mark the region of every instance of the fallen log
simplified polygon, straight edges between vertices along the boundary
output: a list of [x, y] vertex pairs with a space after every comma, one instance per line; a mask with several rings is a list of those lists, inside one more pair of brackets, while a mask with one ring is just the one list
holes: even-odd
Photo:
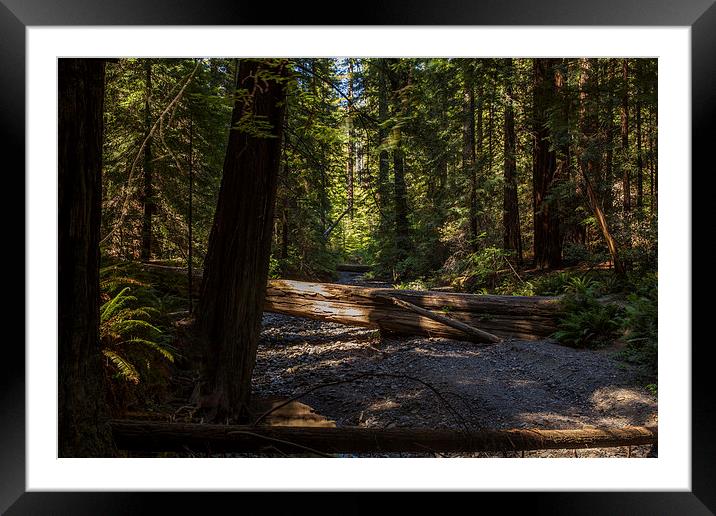
[[188, 449], [201, 452], [259, 452], [270, 447], [286, 453], [296, 453], [311, 450], [321, 454], [342, 453], [441, 452], [457, 453], [514, 451], [552, 449], [583, 449], [656, 444], [658, 435], [656, 427], [629, 427], [614, 429], [545, 430], [539, 429], [482, 430], [468, 433], [454, 430], [410, 429], [379, 429], [356, 427], [296, 427], [168, 423], [152, 421], [112, 420], [110, 424], [118, 449], [138, 451], [180, 451]]
[[469, 336], [474, 337], [480, 341], [485, 340], [494, 343], [500, 342], [503, 340], [493, 334], [484, 331], [446, 316], [441, 315], [408, 302], [392, 296], [376, 296], [389, 300], [393, 303], [457, 330]]
[[[349, 325], [381, 329], [393, 334], [433, 336], [480, 342], [495, 342], [492, 338], [471, 333], [463, 327], [456, 327], [438, 319], [442, 316], [497, 337], [536, 340], [547, 338], [557, 330], [557, 323], [562, 311], [560, 297], [479, 295], [431, 291], [415, 291], [286, 280], [269, 280], [263, 309], [267, 311]], [[144, 267], [160, 274], [186, 274], [186, 269], [144, 264]], [[399, 305], [401, 301], [430, 312], [430, 316]], [[198, 287], [201, 283], [199, 275], [194, 294], [199, 295]]]
[[534, 340], [548, 337], [556, 330], [557, 320], [562, 311], [559, 298], [549, 297], [493, 296], [361, 287], [326, 283], [314, 283], [285, 280], [271, 280], [268, 284], [264, 308], [268, 311], [350, 325], [377, 328], [391, 333], [434, 336], [481, 342], [495, 341], [483, 335], [479, 336], [441, 321], [398, 305], [392, 299], [409, 303], [419, 308], [481, 330], [499, 338], [511, 337]]

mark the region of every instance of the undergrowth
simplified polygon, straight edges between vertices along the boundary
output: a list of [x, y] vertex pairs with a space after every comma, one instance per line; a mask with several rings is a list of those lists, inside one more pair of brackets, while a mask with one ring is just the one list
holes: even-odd
[[125, 408], [136, 402], [146, 403], [157, 400], [166, 391], [171, 364], [180, 356], [172, 343], [173, 335], [171, 323], [167, 314], [179, 307], [184, 308], [183, 299], [170, 292], [162, 292], [147, 281], [147, 275], [142, 273], [141, 268], [134, 264], [115, 263], [100, 269], [101, 304], [100, 309], [100, 339], [106, 377], [108, 378], [110, 403], [115, 410]]

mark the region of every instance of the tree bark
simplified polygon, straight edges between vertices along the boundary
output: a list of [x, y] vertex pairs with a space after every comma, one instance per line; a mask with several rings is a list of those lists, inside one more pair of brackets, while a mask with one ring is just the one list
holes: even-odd
[[534, 225], [534, 254], [535, 266], [539, 268], [555, 268], [561, 264], [562, 241], [560, 223], [558, 214], [559, 202], [552, 194], [554, 193], [556, 165], [556, 155], [554, 150], [550, 148], [550, 131], [548, 117], [548, 112], [555, 102], [554, 84], [552, 71], [557, 61], [556, 59], [539, 58], [533, 60], [534, 93], [533, 106], [534, 141], [533, 146], [533, 203]]
[[621, 154], [623, 201], [623, 211], [626, 213], [631, 210], [631, 198], [630, 194], [631, 188], [629, 169], [628, 134], [629, 130], [629, 92], [628, 83], [629, 79], [628, 62], [628, 58], [622, 59], [622, 101], [620, 113], [621, 121]]
[[467, 432], [452, 430], [414, 429], [378, 429], [358, 427], [297, 427], [171, 423], [144, 421], [112, 420], [112, 430], [119, 445], [123, 449], [145, 451], [184, 451], [187, 447], [198, 452], [216, 453], [227, 452], [257, 452], [279, 449], [282, 453], [309, 454], [313, 451], [325, 454], [335, 453], [442, 452], [495, 452], [552, 449], [583, 449], [656, 444], [659, 430], [655, 427], [629, 427], [610, 429], [587, 429], [565, 430], [533, 429], [485, 430]]
[[105, 62], [100, 59], [63, 59], [58, 62], [58, 357], [58, 441], [60, 457], [79, 457], [108, 456], [114, 453], [110, 432], [106, 422], [105, 384], [99, 335], [99, 270], [100, 262], [99, 241], [101, 210], [101, 185]]
[[614, 94], [612, 90], [615, 75], [614, 68], [615, 60], [609, 58], [607, 74], [608, 94], [606, 129], [605, 141], [606, 149], [605, 177], [604, 200], [603, 205], [606, 212], [610, 213], [613, 208], [613, 197], [612, 188], [614, 179], [613, 168], [613, 153], [614, 147], [613, 143], [614, 137]]
[[637, 141], [636, 140], [637, 163], [637, 192], [636, 205], [639, 212], [643, 208], [643, 169], [642, 146], [642, 112], [641, 101], [637, 101], [636, 110], [636, 135]]
[[508, 58], [505, 65], [506, 69], [505, 85], [506, 93], [504, 129], [504, 182], [503, 205], [503, 244], [504, 248], [515, 252], [518, 264], [522, 262], [522, 243], [518, 203], [516, 157], [516, 144], [515, 123], [513, 103], [513, 68], [512, 59]]
[[[205, 343], [205, 372], [209, 393], [204, 403], [211, 409], [210, 416], [243, 417], [248, 404], [268, 271], [272, 224], [279, 167], [285, 86], [283, 79], [287, 74], [285, 62], [274, 60], [241, 59], [236, 87], [244, 91], [235, 102], [219, 197], [206, 256], [199, 310], [200, 326]], [[262, 135], [255, 132], [257, 119], [270, 126]]]

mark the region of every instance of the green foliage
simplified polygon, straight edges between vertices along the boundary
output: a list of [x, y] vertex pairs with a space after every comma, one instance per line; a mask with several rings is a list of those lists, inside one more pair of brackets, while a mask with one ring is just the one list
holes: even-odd
[[100, 307], [100, 337], [103, 347], [103, 353], [115, 369], [115, 378], [139, 384], [141, 376], [140, 372], [145, 366], [147, 375], [151, 366], [151, 362], [159, 358], [173, 363], [174, 356], [162, 330], [150, 321], [159, 315], [158, 309], [148, 306], [136, 306], [138, 298], [130, 294], [132, 287], [126, 286]]
[[565, 313], [560, 319], [558, 325], [558, 331], [553, 334], [553, 338], [566, 345], [579, 348], [591, 348], [603, 346], [608, 344], [617, 338], [620, 327], [620, 309], [617, 305], [600, 302], [598, 298], [601, 293], [601, 284], [593, 278], [585, 275], [570, 277], [566, 283], [566, 292], [563, 298], [562, 305]]
[[459, 289], [474, 292], [488, 291], [496, 286], [498, 271], [509, 267], [507, 261], [511, 255], [509, 251], [495, 247], [487, 247], [475, 252], [470, 252], [460, 256], [453, 255], [442, 267], [441, 274]]
[[115, 408], [126, 407], [134, 401], [142, 399], [146, 402], [157, 398], [167, 387], [169, 367], [180, 356], [177, 350], [171, 343], [173, 333], [167, 312], [185, 307], [184, 300], [170, 293], [159, 290], [153, 286], [155, 275], [142, 270], [138, 264], [116, 262], [100, 269], [100, 282], [102, 301], [100, 308], [100, 337], [106, 374], [110, 381], [109, 391], [111, 403]]
[[640, 280], [635, 287], [635, 291], [628, 296], [623, 316], [621, 321], [628, 347], [623, 357], [630, 361], [645, 365], [651, 374], [656, 372], [658, 359], [658, 291], [656, 274], [649, 274]]
[[404, 290], [425, 291], [430, 290], [430, 283], [421, 278], [413, 280], [407, 281], [394, 284], [394, 289]]

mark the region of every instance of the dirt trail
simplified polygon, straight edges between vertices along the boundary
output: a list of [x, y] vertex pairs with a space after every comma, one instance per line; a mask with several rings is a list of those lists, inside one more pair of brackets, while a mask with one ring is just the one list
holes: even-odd
[[[614, 358], [613, 352], [571, 349], [548, 341], [510, 341], [487, 347], [477, 347], [470, 343], [440, 338], [417, 337], [381, 339], [377, 331], [275, 314], [265, 314], [253, 383], [254, 395], [290, 397], [322, 383], [346, 380], [365, 374], [361, 379], [317, 390], [300, 399], [322, 415], [336, 421], [337, 426], [460, 428], [550, 428], [617, 427], [657, 423], [656, 398], [638, 383], [638, 371]], [[651, 446], [639, 446], [630, 451], [625, 448], [579, 450], [579, 457], [648, 456]], [[529, 457], [575, 456], [572, 450], [526, 452]], [[358, 273], [341, 273], [340, 283], [380, 285], [363, 281]]]

